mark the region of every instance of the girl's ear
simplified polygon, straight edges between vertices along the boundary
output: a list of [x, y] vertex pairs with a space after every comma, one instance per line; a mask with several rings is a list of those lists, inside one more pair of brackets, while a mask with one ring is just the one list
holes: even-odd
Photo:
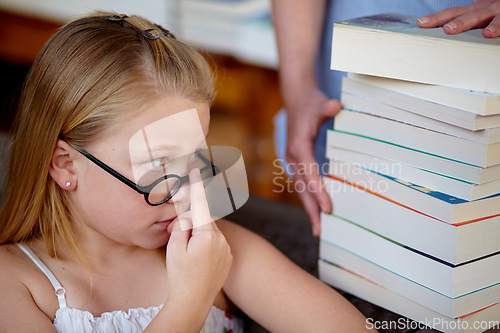
[[49, 169], [49, 174], [60, 187], [64, 190], [75, 190], [77, 183], [77, 175], [75, 171], [74, 164], [74, 160], [76, 151], [72, 148], [69, 144], [62, 140], [58, 140], [54, 149]]

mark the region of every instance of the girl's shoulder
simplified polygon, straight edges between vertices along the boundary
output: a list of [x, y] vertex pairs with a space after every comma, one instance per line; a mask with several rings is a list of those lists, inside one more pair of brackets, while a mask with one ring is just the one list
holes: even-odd
[[0, 265], [2, 268], [0, 276], [13, 276], [18, 274], [22, 272], [27, 266], [23, 257], [24, 255], [19, 247], [15, 244], [5, 244], [0, 246]]
[[[40, 276], [40, 272], [36, 271], [37, 267], [30, 260], [21, 250], [17, 245], [13, 244], [0, 246], [0, 265], [2, 268], [0, 271], [0, 293], [2, 297], [0, 301], [0, 328], [9, 331], [53, 331], [51, 324], [51, 318], [41, 309], [48, 307], [44, 302], [38, 303], [38, 299], [54, 297], [53, 290], [51, 295], [45, 291], [43, 276]], [[30, 318], [30, 321], [20, 320], [20, 318]]]
[[29, 259], [16, 244], [6, 244], [4, 245], [0, 245], [0, 267], [3, 267], [0, 271], [0, 290], [3, 291], [11, 286], [18, 284], [25, 286], [29, 285], [27, 278], [35, 273], [33, 269], [33, 264]]
[[[16, 244], [6, 244], [0, 246], [0, 267], [3, 267], [0, 271], [0, 292], [3, 296], [7, 294], [16, 296], [16, 298], [21, 296], [22, 293], [30, 291], [28, 290], [25, 277], [29, 276], [30, 272], [29, 263], [23, 258], [24, 254]], [[3, 297], [4, 300], [9, 298]]]
[[[15, 277], [19, 277], [20, 279], [27, 274], [32, 276], [34, 272], [41, 273], [34, 263], [21, 248], [21, 247], [16, 244], [5, 244], [0, 246], [0, 264], [2, 268], [0, 275], [5, 276]], [[33, 244], [30, 243], [27, 247], [32, 248]]]
[[9, 305], [13, 307], [20, 305], [38, 310], [42, 310], [45, 314], [50, 313], [57, 304], [57, 300], [54, 295], [54, 291], [49, 281], [43, 273], [29, 257], [15, 244], [0, 245], [0, 267], [3, 267], [0, 271], [0, 292], [3, 296], [8, 295], [10, 297], [2, 297], [1, 303], [5, 303], [0, 306], [3, 309], [7, 300], [16, 300], [16, 304]]

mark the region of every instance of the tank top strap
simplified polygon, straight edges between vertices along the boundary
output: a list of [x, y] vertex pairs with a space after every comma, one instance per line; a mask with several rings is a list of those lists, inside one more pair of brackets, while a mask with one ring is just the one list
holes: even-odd
[[18, 243], [16, 245], [38, 266], [40, 270], [44, 273], [51, 283], [53, 287], [59, 303], [59, 308], [63, 308], [66, 307], [65, 290], [53, 274], [41, 260], [27, 245]]

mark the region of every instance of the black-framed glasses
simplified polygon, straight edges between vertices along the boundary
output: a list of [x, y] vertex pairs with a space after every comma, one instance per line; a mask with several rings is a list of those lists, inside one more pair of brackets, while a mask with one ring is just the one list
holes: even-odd
[[[84, 150], [74, 148], [80, 153], [105, 171], [140, 194], [144, 195], [145, 201], [152, 206], [158, 206], [170, 200], [189, 179], [189, 174], [182, 176], [175, 174], [164, 174], [154, 180], [146, 185], [139, 185], [116, 171], [100, 160], [91, 154]], [[195, 163], [190, 163], [194, 167], [199, 167], [201, 176], [203, 181], [212, 177], [220, 173], [218, 167], [210, 161], [209, 149], [199, 149], [194, 153]], [[151, 175], [146, 174], [139, 182], [146, 182], [147, 179], [153, 179]]]

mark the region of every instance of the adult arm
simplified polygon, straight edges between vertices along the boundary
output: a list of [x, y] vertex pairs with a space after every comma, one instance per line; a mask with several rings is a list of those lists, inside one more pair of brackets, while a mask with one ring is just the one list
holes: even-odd
[[281, 0], [273, 0], [273, 15], [278, 47], [281, 90], [288, 117], [287, 161], [292, 169], [294, 182], [304, 182], [305, 190], [298, 194], [311, 221], [314, 235], [319, 236], [320, 230], [320, 211], [330, 212], [332, 208], [330, 200], [322, 184], [317, 164], [314, 158], [314, 142], [321, 125], [340, 110], [340, 103], [336, 100], [331, 100], [319, 89], [315, 71], [324, 18], [325, 6], [325, 1]]
[[433, 28], [442, 26], [444, 31], [448, 34], [457, 34], [475, 28], [484, 28], [482, 31], [483, 36], [487, 38], [494, 38], [500, 36], [500, 0], [479, 0], [467, 6], [449, 8], [432, 14], [422, 18], [417, 21], [419, 26], [423, 28]]

